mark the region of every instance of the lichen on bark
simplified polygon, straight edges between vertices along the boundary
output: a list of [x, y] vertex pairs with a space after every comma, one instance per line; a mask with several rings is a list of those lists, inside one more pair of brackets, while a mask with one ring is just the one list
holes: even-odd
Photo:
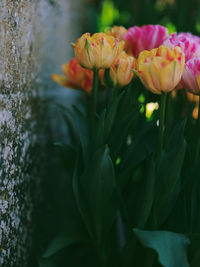
[[0, 69], [0, 266], [8, 267], [17, 266], [26, 266], [26, 264], [31, 244], [30, 238], [32, 230], [31, 222], [34, 202], [32, 198], [33, 196], [33, 184], [36, 183], [34, 175], [34, 171], [30, 173], [30, 167], [33, 163], [33, 158], [31, 150], [34, 145], [36, 137], [35, 133], [36, 121], [32, 112], [32, 106], [31, 101], [34, 89], [31, 85], [36, 74], [35, 65], [35, 58], [33, 49], [33, 45], [35, 37], [34, 28], [34, 13], [36, 6], [32, 1], [14, 0], [16, 1], [1, 0], [0, 5]]
[[[38, 141], [38, 136], [40, 132], [38, 125], [38, 100], [35, 100], [39, 92], [45, 98], [49, 91], [55, 92], [55, 87], [50, 80], [50, 73], [60, 71], [61, 65], [69, 59], [72, 55], [72, 50], [70, 45], [79, 35], [79, 27], [82, 14], [81, 0], [57, 0], [53, 1], [47, 0], [0, 0], [0, 266], [7, 267], [21, 267], [26, 266], [30, 267], [28, 260], [31, 250], [33, 235], [33, 217], [35, 201], [38, 197], [39, 176], [36, 162], [41, 153], [35, 153], [35, 146]], [[61, 89], [58, 98], [69, 100], [69, 94], [65, 94], [63, 98], [63, 92]]]

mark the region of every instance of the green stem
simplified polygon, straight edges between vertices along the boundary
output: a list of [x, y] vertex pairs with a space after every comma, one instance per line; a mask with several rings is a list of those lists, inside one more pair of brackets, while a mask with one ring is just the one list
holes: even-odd
[[157, 154], [158, 166], [160, 165], [162, 153], [163, 145], [164, 129], [165, 117], [166, 105], [167, 93], [162, 92], [160, 108], [160, 115], [159, 126], [159, 130], [158, 143]]
[[92, 106], [93, 118], [95, 118], [96, 114], [97, 102], [98, 86], [98, 69], [94, 69], [93, 72], [94, 73], [93, 80], [92, 98]]
[[199, 100], [198, 108], [199, 106], [198, 112], [197, 125], [197, 129], [199, 132], [200, 128], [200, 96], [198, 96]]
[[104, 247], [97, 245], [97, 253], [99, 261], [100, 267], [106, 267], [107, 265], [107, 258], [105, 252]]
[[195, 165], [197, 165], [198, 158], [199, 154], [200, 146], [200, 139], [199, 135], [200, 129], [200, 95], [199, 98], [199, 103], [198, 116], [196, 124], [196, 144], [195, 159]]

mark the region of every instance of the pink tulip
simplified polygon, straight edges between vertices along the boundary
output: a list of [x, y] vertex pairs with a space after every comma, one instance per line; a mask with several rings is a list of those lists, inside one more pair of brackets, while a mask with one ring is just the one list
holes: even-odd
[[199, 95], [200, 95], [200, 57], [196, 57], [191, 59], [185, 64], [185, 66], [182, 77], [182, 84], [184, 88], [194, 94]]
[[144, 50], [152, 50], [153, 48], [157, 48], [161, 45], [168, 35], [168, 31], [165, 27], [158, 25], [145, 25], [140, 27], [136, 26], [129, 28], [128, 31], [124, 37], [131, 49], [134, 56], [137, 57], [140, 52]]
[[164, 40], [164, 45], [165, 45], [171, 48], [175, 46], [179, 46], [184, 53], [186, 62], [192, 58], [195, 57], [200, 56], [200, 38], [190, 33], [182, 33], [178, 34], [174, 33], [170, 35], [169, 35], [165, 41]]

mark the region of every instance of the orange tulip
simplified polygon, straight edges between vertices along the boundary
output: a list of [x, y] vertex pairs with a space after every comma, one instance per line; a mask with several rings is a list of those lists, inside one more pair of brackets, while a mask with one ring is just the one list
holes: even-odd
[[76, 89], [81, 89], [88, 93], [91, 92], [93, 83], [93, 72], [82, 67], [81, 67], [76, 58], [72, 58], [68, 63], [62, 65], [62, 69], [65, 75], [56, 74], [52, 74], [51, 77], [54, 81], [63, 86]]
[[137, 71], [138, 75], [145, 87], [151, 91], [156, 94], [161, 94], [161, 92], [169, 92], [173, 90], [178, 84], [180, 82], [184, 67], [185, 57], [178, 46], [171, 49], [163, 45], [158, 48], [156, 48], [150, 51], [145, 50], [140, 53], [138, 58], [137, 67]]
[[112, 64], [119, 56], [119, 55], [123, 49], [124, 45], [124, 43], [119, 41], [118, 39], [103, 33], [96, 33], [92, 36], [91, 37], [89, 33], [85, 33], [78, 39], [73, 47], [74, 47], [74, 49], [75, 55], [81, 65], [86, 68], [91, 70], [96, 69], [103, 69], [110, 68]]

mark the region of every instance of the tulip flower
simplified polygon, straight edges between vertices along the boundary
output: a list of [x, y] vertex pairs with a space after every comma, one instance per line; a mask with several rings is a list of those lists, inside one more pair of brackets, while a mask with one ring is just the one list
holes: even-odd
[[77, 40], [74, 46], [74, 49], [75, 55], [79, 62], [81, 66], [85, 67], [85, 68], [93, 70], [96, 69], [103, 69], [110, 68], [114, 61], [118, 58], [124, 47], [124, 43], [122, 40], [121, 43], [118, 39], [103, 33], [96, 33], [93, 35], [91, 37], [89, 33], [85, 33]]
[[163, 45], [158, 48], [156, 48], [150, 51], [145, 50], [139, 54], [137, 65], [137, 71], [138, 75], [145, 87], [151, 91], [156, 94], [160, 94], [163, 92], [167, 93], [173, 90], [179, 82], [180, 82], [184, 67], [185, 59], [184, 55], [181, 51], [179, 47], [175, 47], [171, 49]]
[[196, 95], [200, 95], [200, 57], [190, 59], [187, 63], [186, 61], [185, 67], [183, 73], [182, 80], [182, 84], [185, 89]]
[[184, 54], [179, 47], [175, 47], [171, 49], [163, 45], [150, 51], [145, 50], [139, 54], [137, 65], [137, 73], [145, 87], [151, 91], [156, 94], [161, 94], [160, 112], [159, 129], [158, 141], [157, 156], [157, 166], [159, 167], [161, 160], [162, 151], [163, 147], [164, 131], [165, 117], [166, 103], [167, 93], [173, 90], [180, 81], [183, 71], [185, 60]]
[[175, 46], [179, 46], [185, 55], [185, 60], [186, 62], [192, 58], [195, 57], [200, 56], [200, 38], [196, 36], [189, 33], [182, 33], [178, 34], [174, 33], [170, 35], [169, 35], [163, 44], [168, 47], [171, 48]]
[[119, 39], [120, 41], [124, 41], [125, 42], [124, 46], [124, 50], [127, 54], [132, 55], [130, 43], [125, 40], [125, 36], [127, 32], [127, 29], [125, 27], [121, 26], [115, 26], [110, 29], [106, 31], [106, 35], [107, 34]]
[[105, 34], [110, 35], [114, 37], [117, 38], [121, 41], [124, 40], [124, 37], [127, 32], [127, 29], [125, 27], [121, 26], [115, 26], [113, 27], [105, 32], [107, 33]]
[[135, 69], [136, 65], [136, 61], [133, 56], [129, 56], [123, 51], [120, 56], [113, 64], [109, 70], [109, 77], [112, 83], [112, 86], [117, 88], [127, 86], [125, 85], [129, 84], [133, 77], [133, 69]]
[[81, 89], [87, 93], [91, 92], [93, 83], [93, 72], [82, 67], [81, 67], [76, 58], [72, 58], [68, 63], [62, 65], [62, 69], [64, 73], [64, 75], [56, 74], [52, 74], [51, 77], [54, 81], [63, 86], [76, 89]]
[[158, 25], [145, 25], [141, 27], [136, 26], [129, 28], [128, 31], [124, 37], [131, 49], [134, 56], [137, 57], [141, 51], [146, 50], [152, 50], [153, 48], [157, 48], [161, 45], [162, 45], [164, 41], [168, 35], [168, 31], [165, 27]]

